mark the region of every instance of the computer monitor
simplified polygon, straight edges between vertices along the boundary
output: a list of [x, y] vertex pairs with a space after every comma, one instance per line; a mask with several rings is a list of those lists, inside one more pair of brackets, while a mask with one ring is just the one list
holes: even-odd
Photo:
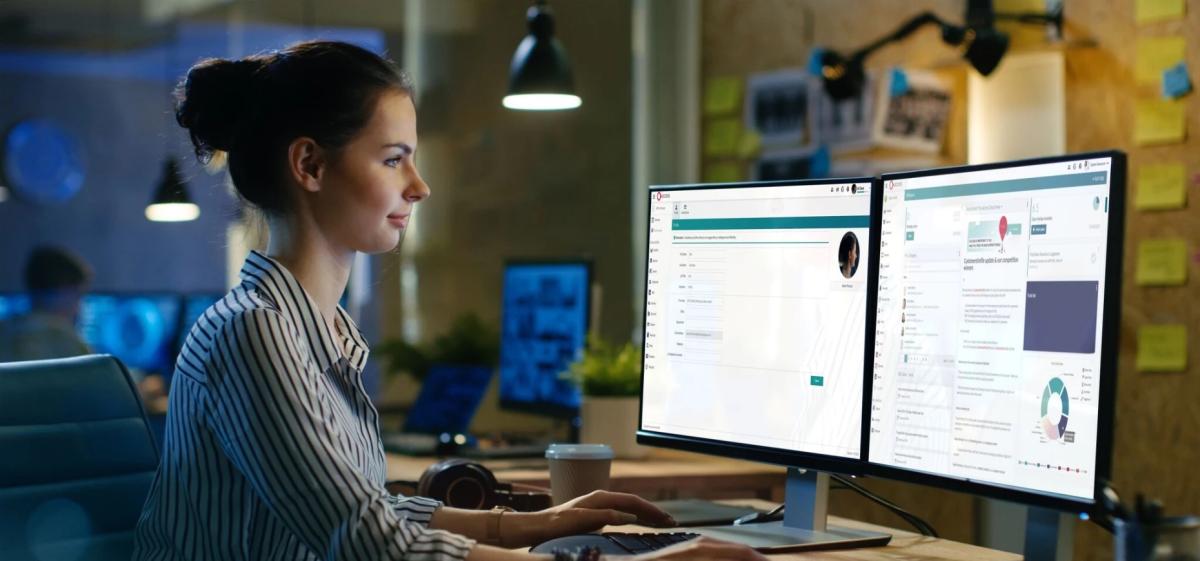
[[872, 177], [826, 180], [652, 187], [650, 191], [644, 327], [643, 378], [638, 442], [753, 460], [853, 474], [862, 472], [866, 343], [869, 302], [868, 281]]
[[0, 320], [2, 320], [29, 313], [31, 310], [31, 300], [28, 294], [17, 292], [8, 292], [6, 293], [0, 293]]
[[563, 377], [569, 365], [577, 359], [584, 348], [589, 327], [591, 278], [591, 264], [585, 261], [512, 261], [505, 265], [503, 286], [499, 380], [500, 401], [503, 408], [561, 417], [573, 418], [577, 416], [581, 398], [579, 390], [574, 382]]
[[872, 230], [871, 193], [877, 188], [872, 177], [802, 181], [651, 187], [649, 197], [642, 393], [637, 442], [789, 466], [783, 522], [703, 529], [703, 534], [770, 550], [821, 549], [886, 545], [890, 535], [825, 525], [829, 475], [817, 472], [863, 473], [864, 459], [868, 312], [873, 302], [868, 289]]
[[1060, 510], [1088, 513], [1096, 502], [1100, 482], [1109, 476], [1115, 387], [1126, 158], [1120, 152], [1102, 152], [1064, 157], [884, 175], [876, 200], [881, 216], [877, 266], [878, 294], [875, 316], [869, 452], [871, 473]]
[[131, 368], [154, 373], [169, 374], [173, 369], [181, 303], [179, 296], [171, 294], [135, 293], [116, 294], [94, 293], [83, 296], [77, 325], [80, 335], [95, 352], [113, 354]]
[[491, 381], [493, 371], [490, 366], [433, 365], [422, 383], [420, 392], [406, 416], [403, 431], [409, 433], [439, 434], [444, 433], [458, 434], [466, 433], [473, 418]]

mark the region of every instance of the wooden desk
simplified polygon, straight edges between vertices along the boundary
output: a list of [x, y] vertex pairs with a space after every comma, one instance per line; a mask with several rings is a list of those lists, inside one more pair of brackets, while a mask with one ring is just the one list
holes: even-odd
[[[695, 498], [718, 499], [749, 497], [778, 502], [782, 501], [786, 472], [784, 468], [762, 464], [666, 450], [656, 450], [646, 460], [615, 460], [612, 464], [610, 490], [637, 494], [651, 500], [661, 500], [677, 498]], [[483, 462], [501, 481], [549, 488], [549, 476], [544, 459], [489, 460]], [[387, 453], [387, 480], [416, 481], [427, 467], [438, 460], [431, 457], [411, 457]]]
[[[829, 524], [843, 527], [889, 533], [894, 537], [885, 547], [835, 551], [811, 552], [769, 555], [769, 559], [805, 561], [895, 560], [912, 561], [955, 561], [959, 560], [984, 561], [1018, 561], [1022, 559], [1022, 555], [941, 539], [926, 537], [908, 531], [855, 521], [830, 515]], [[649, 532], [680, 531], [627, 526], [610, 526], [604, 531], [627, 532]], [[770, 502], [759, 500], [741, 500], [729, 502], [765, 509], [776, 506]]]

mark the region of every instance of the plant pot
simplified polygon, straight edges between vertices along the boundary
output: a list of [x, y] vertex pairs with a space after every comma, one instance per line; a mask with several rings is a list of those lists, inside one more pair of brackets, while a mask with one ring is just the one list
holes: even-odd
[[581, 442], [586, 443], [607, 444], [612, 448], [616, 457], [624, 459], [642, 459], [649, 453], [650, 448], [636, 444], [636, 433], [639, 414], [639, 398], [635, 396], [629, 397], [606, 397], [584, 396], [581, 405]]

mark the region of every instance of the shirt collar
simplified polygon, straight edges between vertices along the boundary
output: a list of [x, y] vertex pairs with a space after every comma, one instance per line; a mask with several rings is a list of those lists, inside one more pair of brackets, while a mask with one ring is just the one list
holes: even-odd
[[318, 307], [296, 278], [281, 263], [253, 249], [248, 256], [239, 274], [242, 281], [270, 300], [282, 314], [293, 322], [307, 340], [311, 353], [323, 372], [344, 358], [355, 369], [361, 371], [367, 359], [368, 349], [363, 335], [349, 314], [339, 305], [334, 320], [336, 331], [331, 332]]

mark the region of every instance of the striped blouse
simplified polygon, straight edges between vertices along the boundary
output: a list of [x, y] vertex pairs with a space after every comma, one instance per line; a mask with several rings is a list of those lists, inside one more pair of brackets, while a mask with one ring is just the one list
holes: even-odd
[[178, 359], [170, 395], [164, 453], [137, 528], [134, 560], [464, 560], [475, 542], [464, 537], [426, 527], [440, 503], [429, 499], [391, 496], [384, 488], [385, 459], [378, 431], [378, 414], [362, 387], [361, 372], [369, 351], [361, 334], [344, 310], [338, 307], [332, 334], [318, 309], [296, 279], [281, 264], [255, 251], [242, 266], [240, 285], [204, 313], [191, 330]]

